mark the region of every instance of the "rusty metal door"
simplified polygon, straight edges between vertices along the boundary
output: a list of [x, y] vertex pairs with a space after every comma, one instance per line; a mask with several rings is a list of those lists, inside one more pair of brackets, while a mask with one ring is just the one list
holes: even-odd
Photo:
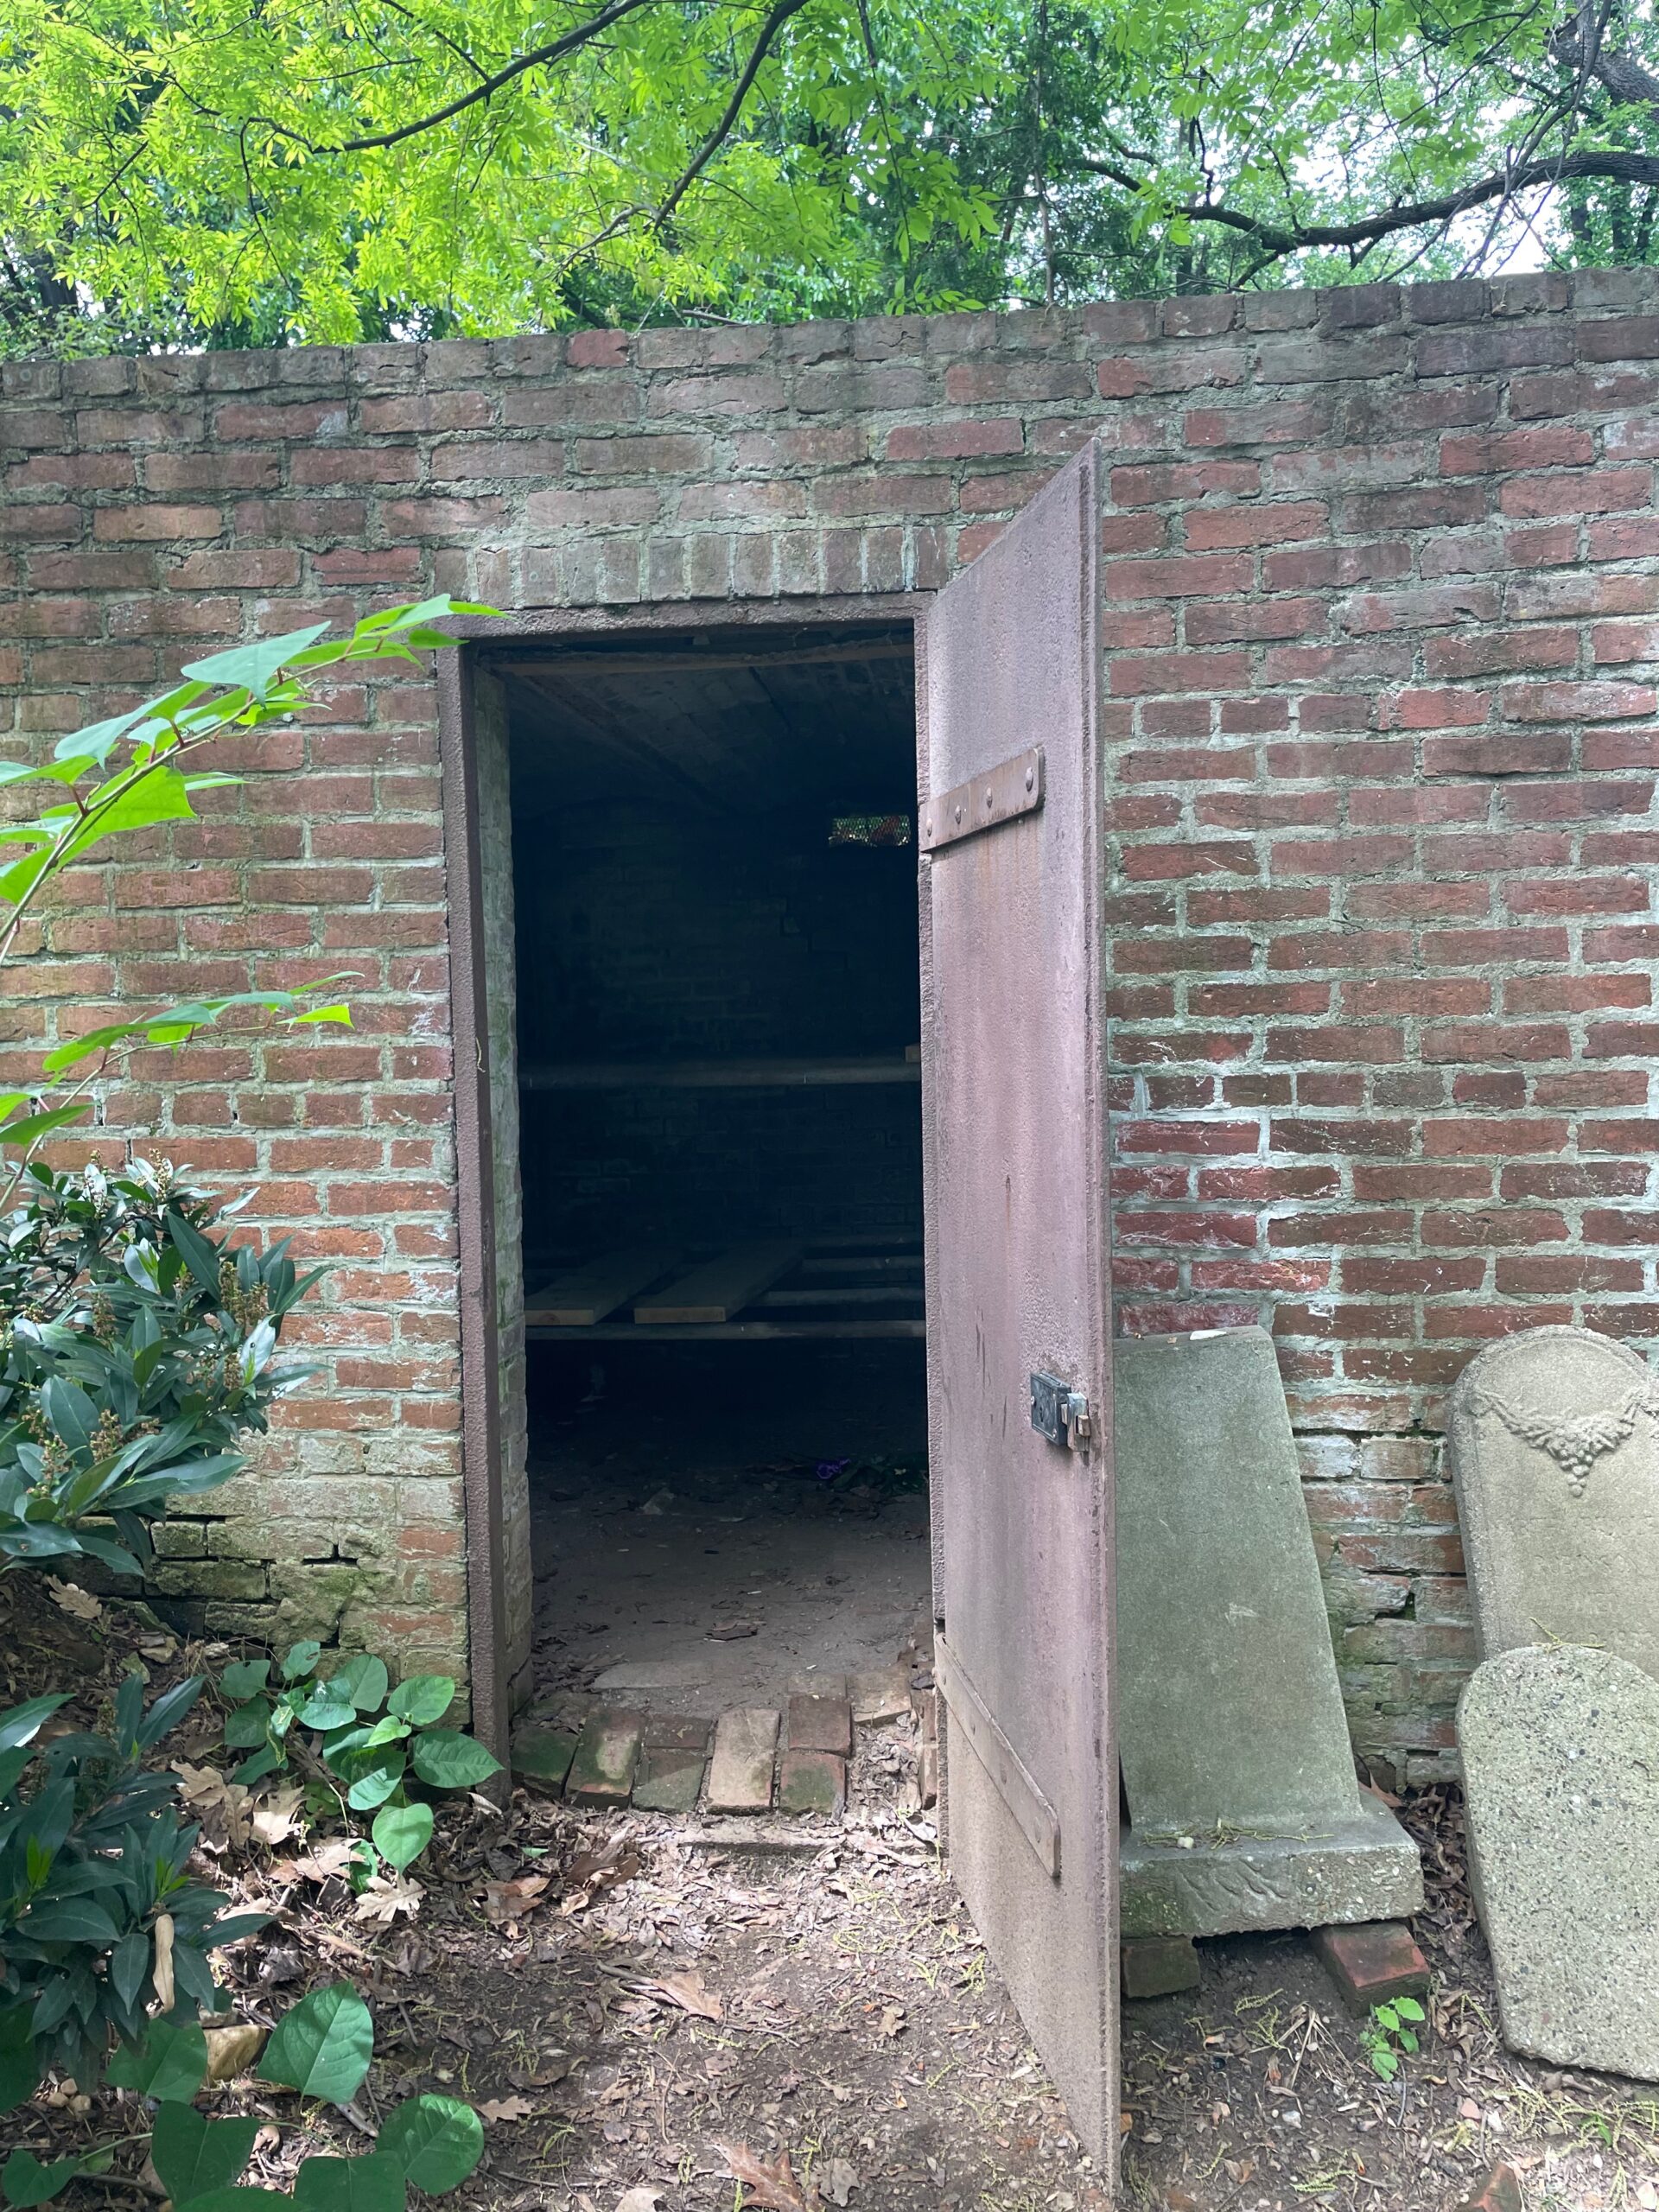
[[1087, 448], [932, 605], [922, 626], [918, 694], [927, 1320], [938, 1665], [944, 1751], [946, 1841], [951, 1871], [1085, 2145], [1114, 2178], [1117, 2148], [1116, 1762], [1112, 1726], [1112, 1503], [1100, 877], [1102, 852], [1095, 563], [1098, 497], [1095, 454]]

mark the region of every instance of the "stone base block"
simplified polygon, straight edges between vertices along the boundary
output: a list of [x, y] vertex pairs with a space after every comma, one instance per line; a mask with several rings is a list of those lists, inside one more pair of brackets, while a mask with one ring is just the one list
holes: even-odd
[[1357, 1793], [1354, 1815], [1319, 1833], [1280, 1837], [1238, 1836], [1222, 1842], [1199, 1838], [1189, 1850], [1177, 1842], [1146, 1840], [1126, 1829], [1120, 1833], [1122, 1938], [1177, 1935], [1195, 1936], [1404, 1918], [1422, 1908], [1421, 1866], [1415, 1846], [1382, 1803]]

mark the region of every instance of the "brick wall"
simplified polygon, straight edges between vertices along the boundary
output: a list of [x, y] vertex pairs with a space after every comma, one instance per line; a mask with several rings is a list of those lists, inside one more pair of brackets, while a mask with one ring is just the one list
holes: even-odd
[[[202, 645], [439, 587], [522, 608], [931, 589], [981, 546], [1078, 441], [1099, 431], [1112, 467], [1107, 538], [1118, 1128], [1114, 1235], [1126, 1328], [1270, 1318], [1284, 1354], [1358, 1740], [1413, 1774], [1437, 1770], [1470, 1641], [1437, 1428], [1446, 1381], [1494, 1332], [1573, 1319], [1644, 1343], [1658, 1332], [1650, 1061], [1659, 522], [1652, 507], [1659, 308], [1652, 272], [1590, 275], [770, 329], [666, 332], [6, 368], [0, 408], [0, 715], [10, 754], [156, 683]], [[356, 1037], [226, 1040], [134, 1071], [104, 1103], [109, 1146], [127, 1131], [228, 1179], [260, 1179], [265, 1217], [340, 1265], [313, 1333], [331, 1368], [327, 1387], [290, 1407], [263, 1476], [178, 1537], [204, 1556], [168, 1570], [227, 1625], [282, 1617], [458, 1658], [464, 1581], [457, 1474], [454, 1180], [442, 841], [432, 688], [415, 680], [346, 688], [302, 730], [247, 747], [253, 780], [127, 865], [85, 871], [7, 1012], [6, 1074], [69, 991], [98, 1001], [359, 970]]]

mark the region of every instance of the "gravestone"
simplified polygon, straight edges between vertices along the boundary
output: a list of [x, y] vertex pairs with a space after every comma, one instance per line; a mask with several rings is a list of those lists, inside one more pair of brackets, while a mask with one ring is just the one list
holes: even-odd
[[1270, 1336], [1260, 1327], [1125, 1340], [1114, 1346], [1119, 1743], [1131, 1825], [1121, 1845], [1126, 1934], [1192, 1934], [1399, 1917], [1421, 1904], [1421, 1866], [1414, 1847], [1378, 1800], [1359, 1789], [1288, 1414]]
[[1556, 2065], [1585, 2066], [1659, 2081], [1659, 1687], [1633, 1664], [1609, 1652], [1560, 1646], [1519, 1648], [1484, 1660], [1464, 1690], [1457, 1722], [1465, 1780], [1471, 1866], [1478, 1908], [1493, 1959], [1504, 2039], [1514, 2049]]
[[1659, 1680], [1659, 1400], [1646, 1363], [1627, 1346], [1583, 1329], [1549, 1325], [1501, 1339], [1478, 1354], [1459, 1379], [1448, 1407], [1448, 1447], [1480, 1651], [1484, 1657], [1523, 1645], [1562, 1642], [1608, 1649]]

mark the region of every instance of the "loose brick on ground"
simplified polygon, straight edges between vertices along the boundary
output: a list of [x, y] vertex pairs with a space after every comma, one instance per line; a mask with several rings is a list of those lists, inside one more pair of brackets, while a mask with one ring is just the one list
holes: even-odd
[[689, 1814], [696, 1808], [707, 1764], [702, 1752], [660, 1747], [647, 1744], [642, 1751], [634, 1779], [632, 1802], [638, 1809], [671, 1814]]
[[1314, 1932], [1314, 1946], [1350, 2011], [1363, 2015], [1375, 2005], [1398, 1996], [1425, 1996], [1431, 1986], [1428, 1965], [1406, 1924], [1398, 1921], [1326, 1927]]
[[1126, 1940], [1119, 1948], [1122, 1994], [1128, 1999], [1147, 1999], [1198, 1987], [1201, 1978], [1198, 1956], [1192, 1937], [1174, 1936]]
[[854, 1675], [849, 1680], [853, 1719], [861, 1726], [887, 1725], [906, 1716], [910, 1711], [910, 1669], [900, 1664]]
[[774, 1760], [782, 1716], [773, 1708], [734, 1707], [722, 1713], [716, 1725], [713, 1755], [709, 1768], [707, 1805], [713, 1814], [755, 1814], [768, 1811], [772, 1803]]
[[852, 1712], [847, 1695], [791, 1694], [788, 1701], [787, 1747], [791, 1751], [828, 1752], [843, 1759], [850, 1755], [852, 1745]]
[[566, 1782], [566, 1797], [587, 1805], [621, 1805], [628, 1802], [641, 1744], [641, 1728], [638, 1716], [597, 1713], [590, 1716], [582, 1729]]
[[531, 1728], [515, 1732], [511, 1743], [511, 1770], [515, 1779], [556, 1796], [564, 1785], [576, 1749], [577, 1737], [575, 1730]]
[[844, 1810], [846, 1801], [846, 1760], [823, 1750], [791, 1750], [785, 1752], [781, 1764], [779, 1794], [779, 1810], [794, 1815], [820, 1815], [836, 1818]]

